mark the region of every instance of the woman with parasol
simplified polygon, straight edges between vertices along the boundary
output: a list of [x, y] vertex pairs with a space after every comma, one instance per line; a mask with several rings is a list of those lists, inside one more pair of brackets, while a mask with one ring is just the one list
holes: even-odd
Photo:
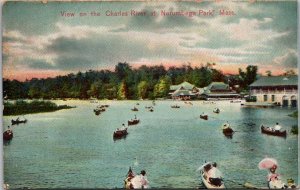
[[277, 161], [273, 158], [264, 158], [263, 161], [262, 159], [258, 165], [259, 169], [267, 169], [269, 170], [269, 174], [267, 175], [268, 185], [270, 189], [283, 189], [288, 187], [283, 183], [279, 177], [279, 174], [276, 173], [276, 168], [277, 170], [278, 165]]

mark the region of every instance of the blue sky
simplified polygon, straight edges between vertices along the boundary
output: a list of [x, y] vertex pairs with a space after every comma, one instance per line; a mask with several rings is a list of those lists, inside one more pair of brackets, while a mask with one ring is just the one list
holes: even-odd
[[[8, 2], [3, 5], [3, 77], [13, 79], [23, 80], [35, 77], [39, 78], [95, 69], [111, 69], [119, 62], [127, 62], [136, 67], [144, 64], [148, 65], [163, 64], [167, 66], [191, 63], [192, 66], [199, 66], [208, 62], [216, 62], [216, 69], [220, 69], [225, 73], [236, 73], [239, 68], [244, 68], [248, 65], [257, 65], [261, 74], [270, 69], [276, 75], [288, 70], [297, 68], [297, 1], [273, 2], [230, 2], [226, 1], [214, 2], [192, 2], [49, 2], [45, 4], [38, 2]], [[182, 16], [160, 16], [162, 10], [169, 12], [187, 11], [214, 10], [215, 14], [211, 16], [196, 15], [192, 17]], [[120, 12], [130, 12], [131, 10], [146, 11], [147, 16], [105, 16], [106, 11]], [[236, 14], [232, 16], [219, 16], [218, 11], [222, 9], [232, 11]], [[95, 16], [78, 17], [80, 12], [90, 13], [92, 11], [99, 12], [101, 16]], [[75, 17], [61, 17], [61, 11], [76, 13]], [[157, 16], [149, 16], [152, 11], [157, 11]]]

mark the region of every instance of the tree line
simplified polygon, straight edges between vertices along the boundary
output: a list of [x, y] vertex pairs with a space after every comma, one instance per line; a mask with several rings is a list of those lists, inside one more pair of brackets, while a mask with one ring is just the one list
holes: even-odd
[[256, 79], [257, 71], [257, 66], [249, 65], [245, 71], [239, 68], [239, 75], [234, 75], [226, 76], [219, 70], [213, 68], [214, 64], [209, 63], [194, 68], [189, 65], [184, 64], [178, 68], [173, 66], [166, 69], [163, 65], [149, 66], [143, 65], [138, 68], [133, 68], [130, 64], [119, 62], [115, 67], [114, 71], [106, 70], [95, 71], [91, 70], [84, 72], [73, 73], [63, 76], [59, 76], [52, 78], [39, 79], [35, 78], [22, 82], [15, 80], [3, 79], [3, 96], [9, 99], [41, 99], [72, 98], [87, 99], [92, 97], [99, 99], [148, 99], [163, 98], [168, 95], [170, 85], [176, 85], [186, 81], [200, 88], [207, 86], [212, 82], [223, 82], [228, 84], [233, 87], [238, 91], [247, 90], [248, 86]]

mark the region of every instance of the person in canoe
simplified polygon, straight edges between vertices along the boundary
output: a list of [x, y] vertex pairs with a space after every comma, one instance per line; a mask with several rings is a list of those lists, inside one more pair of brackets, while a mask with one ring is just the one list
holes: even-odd
[[132, 177], [133, 179], [135, 175], [134, 174], [130, 166], [128, 173], [127, 174], [127, 178], [124, 180], [125, 184], [125, 189], [134, 189], [132, 182], [131, 184]]
[[147, 179], [145, 170], [142, 170], [140, 174], [135, 176], [130, 167], [129, 170], [127, 174], [127, 177], [124, 182], [125, 182], [125, 188], [128, 189], [145, 189], [149, 188], [149, 181]]
[[279, 131], [278, 132], [283, 128], [279, 125], [278, 121], [274, 127], [275, 131]]
[[149, 183], [147, 179], [145, 170], [142, 170], [140, 176], [142, 189], [147, 188], [148, 188], [148, 183]]
[[278, 180], [279, 174], [275, 173], [277, 168], [277, 165], [274, 164], [272, 167], [272, 168], [269, 169], [270, 172], [267, 177], [268, 181], [273, 181]]

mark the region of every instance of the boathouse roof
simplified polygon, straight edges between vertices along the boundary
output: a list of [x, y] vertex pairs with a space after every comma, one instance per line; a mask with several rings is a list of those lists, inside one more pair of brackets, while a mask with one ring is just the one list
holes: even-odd
[[192, 90], [195, 86], [191, 84], [190, 83], [185, 81], [185, 82], [182, 83], [177, 85], [172, 85], [170, 86], [170, 90], [177, 90], [181, 88], [182, 89], [188, 90]]
[[255, 87], [272, 86], [297, 86], [298, 84], [298, 76], [296, 75], [292, 75], [294, 76], [263, 76], [261, 77], [250, 85], [250, 87]]
[[175, 97], [178, 96], [192, 96], [196, 95], [191, 92], [192, 91], [179, 89], [175, 91], [175, 92], [171, 95]]
[[206, 87], [206, 90], [212, 91], [217, 90], [229, 90], [229, 85], [222, 82], [212, 82], [211, 84]]

